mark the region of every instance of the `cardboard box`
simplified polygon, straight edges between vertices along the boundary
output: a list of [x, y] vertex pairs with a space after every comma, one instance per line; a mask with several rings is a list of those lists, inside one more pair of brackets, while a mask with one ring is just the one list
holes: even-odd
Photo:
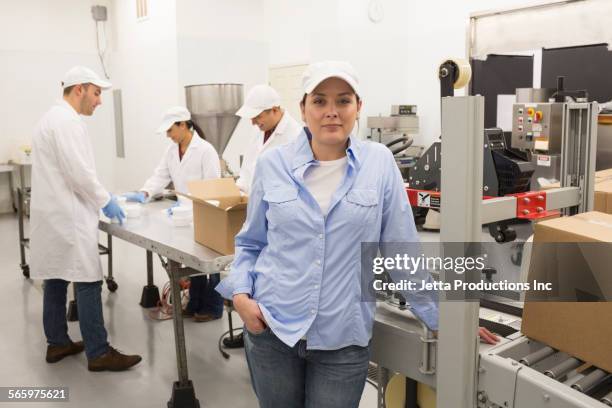
[[594, 210], [597, 211], [609, 214], [612, 214], [612, 179], [610, 180], [602, 181], [595, 183], [594, 194]]
[[[559, 288], [557, 295], [566, 298], [572, 294], [582, 302], [525, 302], [522, 323], [522, 332], [527, 336], [603, 369], [612, 372], [612, 298], [612, 219], [612, 215], [595, 212], [589, 212], [570, 217], [564, 217], [541, 222], [535, 225], [534, 242], [529, 273], [529, 280], [548, 281]], [[564, 243], [559, 246], [544, 243]]]
[[[609, 214], [612, 214], [612, 169], [608, 169], [595, 172], [594, 197], [594, 201], [593, 210]], [[542, 187], [543, 192], [544, 191], [560, 187], [560, 183], [556, 183], [550, 184]]]
[[[248, 197], [242, 196], [233, 178], [214, 179], [193, 181], [188, 183], [189, 194], [181, 194], [193, 201], [193, 213], [194, 235], [195, 241], [224, 255], [234, 254], [234, 237], [240, 231], [245, 220]], [[218, 201], [218, 206], [209, 201]]]
[[599, 182], [607, 181], [612, 180], [612, 169], [608, 169], [606, 170], [601, 170], [596, 172], [595, 175], [596, 183]]

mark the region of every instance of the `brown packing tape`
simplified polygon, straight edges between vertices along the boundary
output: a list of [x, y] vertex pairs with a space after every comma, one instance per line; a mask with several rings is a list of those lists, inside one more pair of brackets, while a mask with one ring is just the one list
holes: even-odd
[[[406, 377], [400, 374], [395, 374], [390, 380], [385, 388], [384, 399], [385, 407], [390, 408], [404, 408], [406, 405]], [[417, 405], [421, 408], [436, 408], [436, 392], [428, 386], [422, 383], [417, 383]]]

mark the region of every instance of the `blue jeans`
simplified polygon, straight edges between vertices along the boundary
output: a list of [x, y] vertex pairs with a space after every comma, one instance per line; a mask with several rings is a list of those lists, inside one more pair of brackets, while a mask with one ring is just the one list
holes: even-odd
[[217, 318], [221, 317], [223, 313], [223, 299], [219, 293], [215, 290], [216, 285], [220, 282], [220, 274], [212, 274], [207, 276], [203, 275], [194, 276], [190, 278], [189, 301], [187, 308], [190, 312], [201, 314], [210, 314]]
[[369, 347], [351, 346], [336, 350], [306, 350], [306, 340], [301, 340], [293, 347], [289, 347], [276, 337], [270, 329], [266, 328], [261, 334], [252, 334], [245, 329], [245, 349], [252, 383], [261, 408], [354, 408], [358, 407], [366, 380], [369, 361]]
[[[108, 351], [107, 333], [104, 325], [101, 296], [102, 281], [97, 282], [75, 282], [77, 306], [80, 328], [87, 358], [92, 359], [100, 356]], [[43, 312], [43, 324], [48, 345], [61, 346], [69, 344], [71, 340], [68, 335], [68, 331], [66, 311], [67, 289], [69, 282], [59, 279], [50, 279], [44, 281]]]

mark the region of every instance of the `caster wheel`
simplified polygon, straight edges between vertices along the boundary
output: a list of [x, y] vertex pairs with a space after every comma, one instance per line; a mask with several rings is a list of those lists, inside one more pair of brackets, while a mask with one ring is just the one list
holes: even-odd
[[25, 278], [30, 278], [30, 272], [29, 265], [23, 265], [22, 268], [22, 272]]
[[498, 243], [502, 243], [506, 242], [506, 237], [504, 233], [500, 231], [496, 233], [495, 237], [495, 241]]
[[506, 241], [504, 242], [511, 242], [516, 240], [517, 236], [517, 234], [515, 230], [509, 228], [505, 231]]
[[107, 287], [110, 292], [115, 292], [118, 288], [118, 284], [113, 280], [107, 280]]
[[495, 233], [494, 237], [496, 242], [499, 243], [504, 243], [511, 242], [515, 240], [517, 236], [516, 232], [513, 229], [507, 228], [506, 229], [500, 230], [496, 232]]

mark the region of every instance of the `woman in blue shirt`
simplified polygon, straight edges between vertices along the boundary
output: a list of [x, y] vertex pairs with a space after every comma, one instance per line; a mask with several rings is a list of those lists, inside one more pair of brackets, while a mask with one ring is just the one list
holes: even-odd
[[[303, 76], [304, 97], [301, 103], [302, 117], [307, 126], [295, 142], [270, 150], [260, 157], [254, 175], [246, 222], [236, 238], [236, 251], [231, 273], [216, 289], [227, 298], [231, 298], [246, 327], [245, 348], [253, 385], [261, 407], [357, 407], [365, 384], [369, 359], [369, 348], [376, 303], [362, 300], [360, 259], [362, 242], [417, 242], [418, 238], [401, 176], [391, 153], [384, 145], [360, 141], [353, 132], [362, 104], [359, 94], [359, 83], [354, 69], [347, 62], [329, 61], [309, 65]], [[413, 312], [431, 329], [437, 330], [438, 311], [436, 293], [421, 291], [405, 292]], [[429, 274], [422, 269], [408, 279], [431, 281]]]

